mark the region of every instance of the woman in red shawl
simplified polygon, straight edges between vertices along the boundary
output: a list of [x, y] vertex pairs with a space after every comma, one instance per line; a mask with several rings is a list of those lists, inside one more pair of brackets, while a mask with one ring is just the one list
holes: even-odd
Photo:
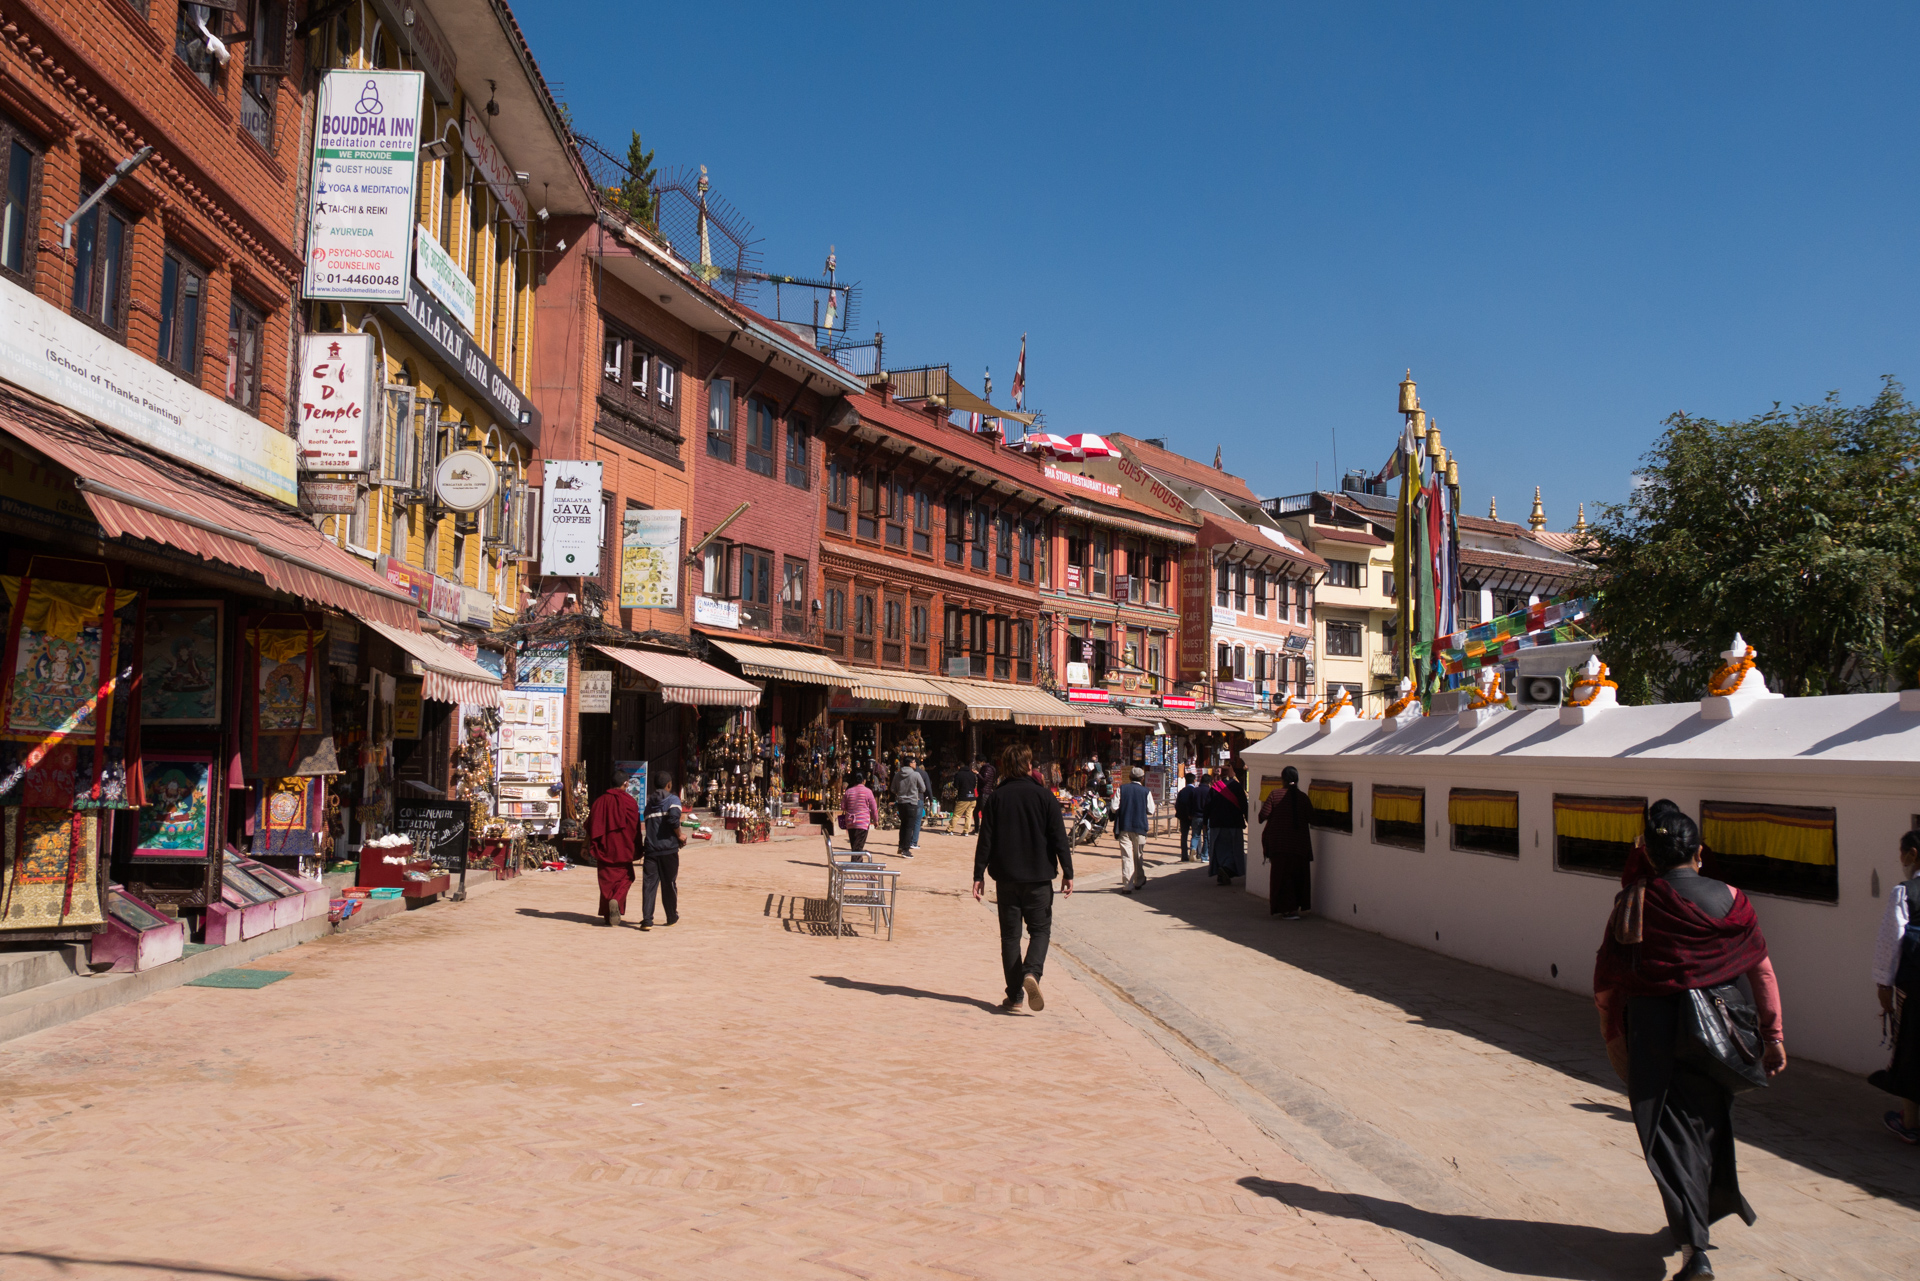
[[1786, 1067], [1778, 987], [1752, 905], [1737, 889], [1699, 875], [1700, 834], [1692, 819], [1676, 809], [1661, 808], [1649, 820], [1645, 850], [1651, 875], [1619, 895], [1597, 958], [1594, 986], [1610, 1062], [1626, 1083], [1636, 1127], [1682, 1260], [1674, 1279], [1714, 1277], [1708, 1256], [1710, 1223], [1734, 1213], [1751, 1226], [1756, 1216], [1738, 1189], [1730, 1094], [1726, 1086], [1674, 1054], [1686, 992], [1737, 981], [1757, 1009], [1767, 1075], [1776, 1075]]
[[616, 773], [615, 783], [592, 804], [589, 816], [589, 854], [596, 866], [599, 886], [599, 913], [610, 927], [618, 927], [626, 909], [628, 893], [633, 883], [636, 840], [640, 827], [640, 812], [636, 800], [626, 788], [627, 775], [622, 771]]

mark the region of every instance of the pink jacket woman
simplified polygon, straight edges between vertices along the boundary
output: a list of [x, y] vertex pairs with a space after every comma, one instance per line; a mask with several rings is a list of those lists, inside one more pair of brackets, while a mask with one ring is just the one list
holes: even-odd
[[877, 800], [873, 791], [863, 783], [857, 782], [845, 788], [842, 811], [839, 817], [840, 825], [846, 830], [849, 844], [854, 850], [863, 850], [869, 829], [878, 821], [879, 814]]

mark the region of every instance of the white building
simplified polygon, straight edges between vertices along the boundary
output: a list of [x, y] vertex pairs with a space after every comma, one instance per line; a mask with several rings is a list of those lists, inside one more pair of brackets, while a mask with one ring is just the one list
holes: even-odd
[[1869, 965], [1888, 887], [1900, 879], [1897, 845], [1902, 833], [1920, 825], [1920, 700], [1887, 693], [1789, 699], [1766, 694], [1756, 671], [1730, 700], [1614, 708], [1610, 689], [1590, 708], [1495, 709], [1385, 721], [1345, 719], [1330, 727], [1288, 721], [1245, 753], [1256, 818], [1250, 835], [1248, 890], [1265, 896], [1269, 869], [1259, 858], [1258, 798], [1292, 763], [1316, 800], [1313, 907], [1329, 919], [1578, 993], [1590, 993], [1594, 957], [1644, 805], [1668, 797], [1695, 818], [1720, 862], [1707, 870], [1743, 887], [1755, 906], [1780, 979], [1789, 1053], [1863, 1074], [1887, 1063]]

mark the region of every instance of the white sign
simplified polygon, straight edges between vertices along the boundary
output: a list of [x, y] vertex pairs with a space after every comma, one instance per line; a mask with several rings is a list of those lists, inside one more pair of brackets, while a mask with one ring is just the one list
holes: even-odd
[[492, 500], [498, 488], [498, 473], [493, 463], [476, 449], [462, 449], [449, 454], [442, 459], [435, 471], [434, 490], [441, 505], [457, 512], [474, 512]]
[[373, 409], [375, 348], [373, 334], [303, 334], [296, 418], [299, 436], [301, 468], [308, 472], [343, 473], [368, 471], [367, 426]]
[[626, 511], [623, 526], [620, 607], [678, 609], [677, 590], [680, 573], [680, 536], [682, 513], [679, 509]]
[[462, 133], [466, 154], [472, 159], [495, 196], [501, 203], [516, 226], [524, 230], [528, 214], [526, 198], [515, 178], [513, 168], [492, 140], [470, 97], [465, 101]]
[[303, 480], [300, 484], [301, 507], [303, 511], [318, 514], [351, 514], [357, 508], [360, 489], [358, 483], [353, 481], [325, 481]]
[[439, 300], [470, 334], [474, 330], [477, 306], [476, 287], [454, 260], [424, 226], [417, 226], [415, 231], [416, 247], [414, 270], [417, 278], [435, 298]]
[[10, 281], [0, 280], [0, 377], [172, 457], [291, 506], [297, 502], [296, 448], [294, 439], [176, 377]]
[[468, 625], [489, 628], [493, 625], [497, 599], [490, 593], [476, 588], [462, 587], [462, 613], [459, 621]]
[[1225, 627], [1230, 628], [1235, 625], [1235, 611], [1230, 607], [1225, 608], [1215, 605], [1212, 609], [1212, 622], [1215, 627]]
[[543, 465], [543, 513], [540, 574], [599, 578], [603, 464], [598, 461], [546, 461]]
[[582, 713], [610, 713], [614, 673], [610, 671], [584, 671], [580, 673], [578, 711]]
[[334, 70], [327, 73], [320, 86], [313, 169], [314, 181], [304, 293], [307, 298], [405, 303], [415, 207], [419, 121], [424, 79], [419, 71]]
[[719, 600], [705, 596], [695, 596], [694, 622], [703, 625], [734, 629], [740, 627], [738, 601]]
[[1066, 666], [1066, 678], [1069, 686], [1088, 686], [1092, 684], [1091, 665], [1083, 662], [1069, 662]]

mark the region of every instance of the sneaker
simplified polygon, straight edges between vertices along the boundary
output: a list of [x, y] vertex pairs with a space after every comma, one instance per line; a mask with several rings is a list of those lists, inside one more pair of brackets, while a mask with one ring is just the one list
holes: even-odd
[[1901, 1113], [1897, 1111], [1888, 1111], [1883, 1118], [1886, 1128], [1902, 1141], [1911, 1145], [1920, 1144], [1920, 1129], [1913, 1129], [1905, 1126]]
[[666, 928], [677, 924], [679, 918], [677, 916], [672, 918], [667, 919], [662, 923]]
[[1044, 1010], [1045, 1006], [1044, 998], [1036, 976], [1029, 974], [1024, 977], [1023, 982], [1024, 991], [1028, 1002], [1033, 1010], [1037, 1012]]
[[999, 1004], [998, 1009], [1003, 1013], [1013, 1013], [1019, 1011], [1024, 1003], [1024, 995], [1007, 997]]
[[653, 927], [652, 923], [643, 920], [638, 927], [641, 931], [650, 931]]

